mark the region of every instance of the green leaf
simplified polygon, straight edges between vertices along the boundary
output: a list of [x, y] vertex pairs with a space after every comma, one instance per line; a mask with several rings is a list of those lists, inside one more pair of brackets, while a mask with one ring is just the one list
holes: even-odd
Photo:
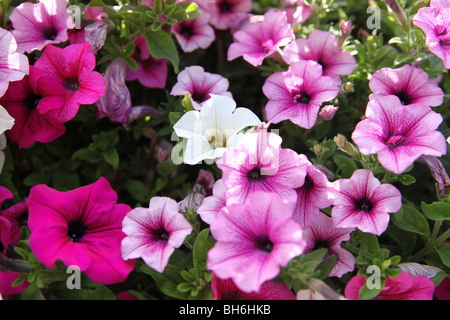
[[450, 267], [450, 243], [442, 243], [435, 247], [435, 248], [445, 266]]
[[169, 120], [171, 125], [173, 125], [177, 123], [180, 118], [181, 120], [181, 117], [185, 114], [182, 112], [170, 112], [169, 115]]
[[45, 177], [39, 172], [34, 172], [29, 175], [23, 180], [23, 184], [28, 187], [43, 183], [46, 183], [46, 177]]
[[401, 274], [403, 270], [395, 268], [390, 268], [392, 269], [388, 269], [384, 270], [386, 276], [390, 278], [395, 278]]
[[146, 196], [145, 195], [146, 187], [144, 183], [142, 181], [138, 180], [131, 179], [127, 179], [127, 180], [124, 185], [124, 187], [133, 197], [135, 199], [140, 202], [147, 202]]
[[210, 228], [206, 228], [199, 233], [194, 243], [193, 250], [193, 263], [195, 268], [201, 273], [205, 272], [206, 270], [207, 255], [208, 251], [212, 248], [212, 244], [208, 241], [209, 229]]
[[161, 0], [155, 0], [153, 6], [153, 11], [157, 14], [161, 13], [163, 10], [163, 5]]
[[78, 150], [72, 155], [71, 159], [74, 160], [79, 159], [93, 164], [102, 161], [102, 157], [100, 153], [99, 152], [94, 150], [90, 150], [87, 148], [83, 148]]
[[192, 284], [193, 283], [182, 282], [184, 283], [180, 283], [177, 287], [177, 290], [183, 293], [186, 293], [190, 291], [194, 288]]
[[115, 56], [121, 56], [122, 54], [122, 49], [115, 41], [108, 37], [105, 40], [105, 42], [103, 48]]
[[416, 179], [412, 176], [407, 174], [403, 174], [398, 176], [398, 179], [402, 184], [407, 186], [412, 184], [416, 182]]
[[32, 283], [20, 294], [21, 300], [39, 300], [40, 298], [40, 289], [35, 285], [37, 284]]
[[337, 254], [332, 254], [324, 260], [316, 267], [315, 271], [319, 270], [320, 272], [318, 279], [322, 280], [328, 277], [335, 265], [337, 260]]
[[134, 71], [138, 70], [139, 66], [135, 60], [133, 58], [129, 57], [125, 57], [125, 62], [126, 60], [127, 65], [130, 69]]
[[122, 52], [123, 56], [128, 57], [134, 52], [135, 48], [135, 43], [133, 41], [130, 41], [123, 47]]
[[357, 166], [354, 161], [347, 157], [343, 155], [342, 155], [337, 154], [333, 156], [333, 160], [338, 166], [338, 170], [340, 170], [343, 178], [350, 178], [354, 172], [356, 169], [357, 171]]
[[450, 220], [450, 205], [449, 203], [441, 202], [434, 202], [430, 204], [428, 204], [422, 201], [421, 206], [422, 210], [426, 217], [432, 220]]
[[359, 292], [359, 299], [362, 300], [369, 300], [375, 298], [380, 293], [381, 289], [382, 288], [374, 288], [370, 289], [367, 287], [367, 283], [361, 287], [361, 288]]
[[366, 250], [368, 252], [373, 254], [379, 250], [379, 248], [378, 239], [376, 235], [368, 233], [361, 232], [360, 237], [360, 248], [359, 255], [363, 257], [363, 251]]
[[403, 204], [402, 208], [398, 212], [391, 215], [393, 223], [399, 228], [403, 230], [416, 233], [421, 235], [428, 239], [430, 238], [430, 233], [429, 226], [427, 220], [424, 215], [419, 212], [415, 207], [411, 205]]
[[110, 164], [114, 169], [117, 169], [119, 164], [119, 155], [115, 147], [107, 149], [103, 152], [103, 156], [106, 162]]
[[155, 31], [157, 32], [149, 31], [144, 33], [145, 39], [151, 55], [156, 59], [168, 59], [172, 64], [174, 68], [175, 73], [178, 73], [179, 69], [179, 58], [177, 48], [173, 39], [169, 34], [161, 30]]

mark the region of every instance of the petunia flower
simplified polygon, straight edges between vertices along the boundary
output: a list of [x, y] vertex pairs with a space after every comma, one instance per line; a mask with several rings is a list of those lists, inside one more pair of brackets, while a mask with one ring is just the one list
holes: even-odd
[[403, 105], [422, 104], [434, 107], [442, 104], [444, 96], [442, 89], [437, 85], [429, 81], [428, 73], [421, 69], [409, 65], [405, 65], [399, 69], [383, 68], [375, 72], [369, 82], [369, 86], [373, 93], [369, 97], [371, 101], [381, 97], [389, 95], [394, 95], [398, 97]]
[[307, 160], [306, 156], [300, 155], [303, 161], [306, 165], [306, 173], [304, 185], [296, 189], [297, 195], [297, 200], [294, 212], [293, 219], [299, 223], [302, 228], [307, 228], [312, 226], [316, 221], [321, 209], [326, 208], [332, 205], [334, 196], [334, 189], [332, 184], [328, 180], [324, 173]]
[[3, 106], [0, 106], [0, 134], [2, 134], [6, 131], [11, 129], [14, 125], [15, 124], [15, 120], [8, 112]]
[[220, 30], [226, 30], [232, 27], [240, 21], [238, 20], [244, 20], [252, 9], [252, 0], [204, 0], [202, 1], [196, 1], [202, 11], [206, 11], [211, 15], [209, 23], [217, 29]]
[[341, 83], [340, 75], [350, 75], [356, 66], [356, 59], [346, 50], [342, 50], [336, 38], [331, 32], [319, 30], [315, 30], [309, 35], [308, 39], [299, 38], [287, 45], [283, 51], [283, 58], [287, 64], [291, 64], [296, 61], [303, 60], [311, 60], [321, 64], [323, 71], [323, 75], [332, 78], [339, 86]]
[[103, 7], [88, 7], [84, 9], [84, 13], [83, 18], [84, 20], [99, 21], [103, 19], [103, 18], [107, 18], [109, 17], [108, 13], [107, 13], [103, 11]]
[[306, 173], [306, 165], [294, 150], [281, 148], [282, 138], [278, 135], [262, 129], [255, 133], [247, 133], [242, 137], [241, 142], [238, 148], [227, 150], [221, 159], [217, 161], [218, 168], [222, 170], [222, 180], [227, 189], [227, 204], [234, 202], [243, 203], [253, 193], [257, 191], [271, 192], [275, 193], [295, 206], [297, 195], [296, 189], [300, 187], [304, 184]]
[[378, 154], [378, 159], [382, 166], [393, 173], [399, 174], [406, 170], [418, 158], [422, 155], [427, 155], [439, 157], [446, 154], [446, 143], [444, 135], [440, 132], [436, 130], [442, 121], [442, 115], [431, 110], [431, 108], [425, 105], [415, 105], [413, 109], [409, 106], [403, 106], [397, 96], [380, 97], [376, 100], [369, 101], [366, 111], [366, 119], [358, 123], [352, 135], [352, 139], [357, 145], [361, 153], [365, 155], [374, 154]]
[[210, 226], [211, 234], [217, 241], [212, 249], [208, 252], [207, 267], [221, 279], [232, 279], [239, 289], [247, 293], [259, 291], [264, 283], [275, 278], [279, 273], [281, 267], [285, 267], [291, 259], [301, 254], [305, 246], [300, 226], [292, 220], [292, 206], [286, 200], [279, 198], [276, 194], [264, 192], [252, 193], [245, 204], [231, 204], [220, 211]]
[[122, 240], [121, 249], [124, 260], [142, 258], [147, 265], [159, 272], [162, 273], [167, 265], [170, 257], [176, 248], [178, 248], [183, 244], [184, 240], [192, 231], [192, 227], [182, 214], [178, 210], [178, 205], [175, 200], [165, 197], [153, 197], [150, 201], [149, 208], [136, 208], [129, 212], [123, 221], [123, 231], [127, 236]]
[[211, 224], [220, 210], [226, 206], [226, 194], [227, 190], [221, 178], [214, 184], [213, 190], [213, 194], [205, 198], [198, 209], [197, 212], [202, 220], [207, 224]]
[[450, 12], [450, 0], [432, 0], [429, 7], [424, 7], [420, 8], [417, 14], [412, 19], [414, 25], [420, 28], [425, 34], [426, 38], [426, 42], [430, 51], [442, 60], [443, 60], [445, 69], [450, 69]]
[[261, 122], [253, 112], [246, 108], [236, 108], [236, 104], [234, 100], [225, 96], [211, 95], [211, 97], [200, 111], [192, 110], [184, 114], [174, 126], [175, 133], [179, 136], [187, 139], [187, 144], [184, 153], [184, 162], [193, 165], [198, 163], [203, 160], [218, 160], [228, 148], [236, 146], [242, 130], [247, 127], [257, 125]]
[[6, 93], [0, 98], [0, 102], [15, 120], [15, 124], [7, 133], [10, 138], [19, 144], [19, 148], [25, 148], [30, 146], [37, 141], [43, 143], [48, 143], [62, 136], [66, 131], [63, 123], [57, 120], [56, 116], [66, 105], [66, 91], [57, 80], [47, 75], [44, 71], [30, 65], [30, 75], [19, 81], [11, 83]]
[[246, 24], [239, 30], [233, 34], [234, 42], [229, 46], [227, 60], [231, 61], [241, 56], [249, 63], [256, 67], [262, 64], [264, 59], [277, 52], [279, 48], [285, 46], [292, 41], [295, 37], [290, 25], [288, 24], [285, 11], [269, 11], [265, 13], [262, 21], [250, 22]]
[[131, 208], [127, 205], [117, 203], [117, 195], [105, 178], [102, 177], [93, 184], [64, 192], [60, 192], [41, 184], [32, 187], [27, 202], [29, 209], [28, 225], [31, 231], [30, 241], [30, 248], [38, 260], [45, 266], [51, 269], [57, 260], [61, 260], [66, 266], [75, 265], [94, 282], [106, 284], [111, 284], [125, 281], [129, 273], [134, 269], [135, 260], [124, 261], [121, 256], [121, 242], [125, 235], [122, 231], [122, 221]]
[[304, 23], [307, 19], [313, 15], [314, 11], [310, 6], [306, 5], [303, 0], [284, 0], [285, 7], [284, 11], [286, 12], [288, 21], [292, 26], [295, 26]]
[[99, 98], [100, 99], [96, 102], [98, 118], [101, 118], [106, 116], [113, 121], [126, 122], [132, 109], [132, 103], [130, 93], [126, 85], [125, 80], [127, 65], [124, 59], [118, 58], [109, 64], [104, 75], [106, 86], [105, 91], [105, 95]]
[[[426, 276], [420, 275], [413, 277], [403, 271], [400, 275], [394, 278], [386, 278], [386, 282], [385, 286], [374, 300], [432, 300], [435, 289], [434, 282]], [[359, 300], [359, 291], [366, 282], [365, 276], [354, 276], [347, 284], [345, 288], [345, 297], [351, 300]]]
[[131, 81], [138, 80], [141, 85], [150, 88], [165, 88], [168, 71], [168, 59], [156, 59], [151, 56], [144, 36], [140, 35], [133, 40], [135, 44], [135, 50], [131, 56], [137, 63], [139, 69], [135, 70], [127, 69], [126, 77], [126, 81]]
[[26, 52], [30, 53], [35, 50], [41, 50], [49, 44], [60, 43], [68, 40], [67, 30], [75, 27], [75, 22], [71, 19], [71, 15], [67, 10], [68, 0], [41, 0], [37, 3], [25, 2], [14, 8], [9, 17], [14, 29], [12, 32], [17, 42], [18, 52]]
[[320, 65], [313, 61], [298, 61], [292, 63], [287, 71], [274, 73], [267, 78], [262, 89], [264, 94], [269, 100], [265, 107], [267, 119], [274, 123], [278, 123], [284, 120], [289, 120], [303, 128], [310, 129], [315, 125], [320, 107], [324, 101], [328, 101], [336, 97], [339, 93], [339, 89], [332, 79], [322, 74], [322, 69]]
[[341, 242], [350, 240], [350, 234], [355, 228], [339, 228], [334, 226], [333, 220], [324, 213], [320, 212], [313, 226], [304, 230], [304, 238], [306, 245], [303, 253], [308, 253], [318, 249], [326, 248], [328, 251], [324, 258], [324, 259], [336, 253], [337, 258], [336, 263], [329, 275], [331, 277], [341, 277], [346, 273], [354, 270], [355, 263], [355, 259], [352, 253], [349, 252], [341, 247]]
[[371, 233], [379, 236], [386, 230], [390, 219], [389, 213], [397, 212], [402, 207], [402, 196], [399, 190], [390, 184], [381, 184], [371, 171], [366, 169], [358, 169], [353, 174], [350, 179], [339, 179], [333, 183], [336, 190], [331, 216], [336, 227], [341, 228], [357, 228], [364, 232]]
[[247, 293], [239, 289], [231, 279], [222, 280], [213, 273], [212, 275], [211, 286], [214, 300], [296, 300], [296, 296], [286, 284], [282, 283], [277, 283], [272, 281], [268, 281], [262, 284], [259, 292], [255, 292]]
[[63, 109], [59, 109], [56, 113], [52, 114], [58, 121], [65, 122], [72, 119], [79, 110], [80, 105], [89, 105], [94, 103], [105, 94], [105, 80], [101, 74], [95, 71], [96, 61], [95, 56], [88, 41], [81, 44], [72, 44], [64, 48], [61, 48], [50, 45], [46, 47], [42, 55], [35, 63], [35, 67], [45, 70], [46, 73], [54, 78], [66, 89], [67, 101]]
[[224, 96], [232, 98], [232, 93], [228, 91], [229, 81], [224, 77], [219, 74], [205, 72], [201, 66], [190, 66], [181, 71], [177, 76], [177, 83], [173, 86], [170, 94], [184, 96], [188, 93], [191, 95], [191, 102], [194, 109], [199, 110], [203, 107], [210, 98], [212, 94]]
[[15, 39], [11, 32], [4, 29], [0, 28], [0, 97], [7, 91], [8, 86], [11, 81], [18, 81], [22, 79], [26, 75], [29, 73], [29, 65], [28, 58], [24, 54], [17, 52], [17, 44]]
[[185, 52], [192, 52], [199, 48], [206, 49], [214, 42], [215, 38], [215, 30], [209, 23], [210, 18], [207, 12], [202, 12], [198, 17], [192, 20], [185, 20], [181, 22], [176, 24], [172, 27], [172, 31], [174, 34], [181, 48]]

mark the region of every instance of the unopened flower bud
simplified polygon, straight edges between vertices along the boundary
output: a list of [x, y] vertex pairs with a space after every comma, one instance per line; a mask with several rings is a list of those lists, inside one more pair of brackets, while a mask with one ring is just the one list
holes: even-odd
[[163, 13], [159, 13], [157, 16], [157, 21], [161, 23], [161, 24], [165, 24], [163, 23], [167, 22], [168, 18], [167, 15], [166, 15]]
[[159, 161], [164, 161], [168, 159], [168, 151], [162, 148], [159, 148], [158, 151], [158, 157]]
[[423, 155], [418, 158], [418, 161], [426, 164], [429, 168], [431, 174], [438, 184], [439, 194], [440, 197], [444, 197], [446, 196], [445, 192], [447, 187], [450, 186], [450, 178], [447, 173], [444, 167], [438, 158], [433, 156]]
[[314, 151], [316, 155], [317, 158], [319, 159], [323, 156], [324, 150], [323, 146], [322, 146], [318, 144], [317, 144], [315, 145], [314, 146]]
[[325, 120], [332, 120], [339, 107], [335, 107], [334, 105], [326, 105], [320, 110], [319, 115], [321, 117]]
[[397, 1], [398, 0], [385, 0], [386, 4], [387, 5], [391, 8], [394, 13], [394, 14], [402, 25], [405, 26], [407, 23], [407, 18], [405, 13]]
[[96, 53], [104, 45], [108, 30], [109, 26], [113, 23], [107, 19], [103, 19], [98, 21], [97, 21], [90, 24], [84, 28], [85, 36], [85, 40], [88, 41], [91, 46], [93, 52]]
[[349, 92], [353, 89], [354, 85], [354, 84], [350, 82], [345, 82], [347, 83], [342, 84], [341, 89], [341, 93], [345, 94]]
[[342, 45], [344, 43], [346, 39], [351, 33], [354, 28], [351, 21], [344, 21], [343, 19], [340, 23], [340, 29], [341, 33], [338, 37], [338, 41], [339, 45]]
[[336, 143], [340, 150], [341, 150], [347, 153], [353, 157], [357, 159], [361, 159], [361, 156], [359, 152], [352, 144], [348, 142], [345, 136], [341, 134], [337, 134], [334, 138], [335, 143]]
[[205, 197], [202, 193], [194, 191], [191, 191], [179, 204], [179, 211], [184, 213], [187, 210], [191, 210], [195, 212], [197, 212], [198, 209], [202, 203]]

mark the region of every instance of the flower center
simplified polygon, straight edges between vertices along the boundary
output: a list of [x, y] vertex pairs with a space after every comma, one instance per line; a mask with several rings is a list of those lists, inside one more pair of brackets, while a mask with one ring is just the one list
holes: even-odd
[[237, 291], [226, 291], [221, 294], [220, 300], [244, 300], [241, 294]]
[[324, 248], [328, 249], [330, 245], [328, 241], [328, 240], [321, 239], [317, 239], [315, 242], [314, 248], [311, 250], [314, 251], [320, 249], [324, 249]]
[[230, 12], [232, 7], [227, 1], [224, 1], [220, 3], [219, 8], [220, 12], [223, 13]]
[[403, 105], [407, 105], [411, 104], [411, 98], [407, 91], [405, 90], [401, 90], [401, 91], [394, 93], [400, 100], [402, 104]]
[[327, 67], [326, 63], [320, 58], [320, 59], [316, 62], [322, 66], [322, 72], [326, 72], [325, 71]]
[[55, 40], [56, 37], [58, 33], [57, 29], [53, 26], [52, 26], [45, 28], [43, 31], [43, 36], [44, 40]]
[[362, 198], [355, 200], [355, 209], [359, 211], [363, 211], [369, 213], [373, 208], [373, 204], [371, 200], [364, 196]]
[[273, 243], [267, 235], [259, 235], [261, 236], [257, 236], [254, 240], [254, 245], [256, 249], [265, 253], [270, 253], [273, 249], [274, 245]]
[[267, 39], [269, 40], [264, 41], [261, 45], [263, 49], [263, 50], [265, 53], [269, 53], [273, 51], [274, 45], [274, 41], [271, 39]]
[[190, 39], [194, 34], [193, 28], [190, 26], [182, 26], [180, 32], [185, 38]]
[[301, 188], [306, 191], [307, 191], [311, 190], [314, 186], [314, 185], [313, 181], [308, 178], [308, 176], [306, 176], [305, 179], [305, 181], [302, 187]]
[[205, 136], [209, 143], [212, 149], [226, 147], [226, 137], [223, 133], [223, 132], [217, 129], [210, 129], [205, 132]]
[[403, 134], [394, 134], [390, 136], [385, 141], [385, 145], [389, 145], [388, 146], [390, 150], [394, 150], [397, 147], [402, 145], [404, 141], [405, 138]]
[[80, 84], [77, 76], [74, 76], [64, 79], [63, 83], [63, 87], [67, 90], [72, 92], [73, 93], [80, 88]]
[[38, 105], [42, 98], [34, 93], [35, 92], [31, 92], [24, 101], [27, 108], [27, 109], [31, 111], [35, 109]]
[[200, 103], [208, 99], [209, 97], [209, 93], [207, 98], [207, 95], [205, 93], [201, 92], [194, 92], [191, 97], [195, 102]]
[[450, 35], [448, 29], [442, 26], [436, 26], [434, 30], [436, 36], [439, 40], [439, 44], [442, 46], [450, 46]]
[[170, 234], [163, 226], [160, 227], [152, 232], [152, 237], [154, 241], [158, 242], [162, 242], [166, 243], [168, 240], [170, 236]]
[[68, 223], [68, 232], [67, 234], [70, 240], [74, 242], [81, 242], [81, 240], [86, 233], [87, 231], [87, 226], [82, 222], [78, 220], [73, 220]]
[[309, 104], [310, 100], [311, 100], [311, 96], [307, 93], [305, 91], [301, 91], [293, 94], [293, 97], [296, 103], [301, 104]]
[[256, 167], [251, 170], [247, 172], [247, 177], [250, 182], [262, 181], [267, 176], [262, 174], [261, 173], [261, 169], [260, 167]]

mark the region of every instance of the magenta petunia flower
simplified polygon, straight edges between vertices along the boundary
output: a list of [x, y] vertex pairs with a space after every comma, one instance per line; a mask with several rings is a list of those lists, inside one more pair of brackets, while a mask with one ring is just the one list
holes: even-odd
[[366, 119], [358, 123], [352, 135], [352, 139], [357, 145], [361, 153], [365, 155], [372, 154], [377, 154], [379, 161], [384, 168], [397, 174], [401, 173], [414, 163], [414, 161], [422, 155], [427, 155], [439, 157], [446, 154], [446, 143], [444, 135], [440, 132], [436, 130], [442, 121], [442, 116], [435, 112], [425, 105], [416, 105], [412, 108], [407, 106], [403, 106], [397, 96], [386, 96], [369, 102], [366, 111]]
[[399, 69], [383, 68], [374, 73], [369, 83], [369, 86], [373, 93], [369, 97], [371, 101], [381, 97], [389, 95], [394, 95], [398, 97], [403, 105], [422, 104], [429, 106], [438, 106], [442, 104], [444, 96], [442, 89], [436, 84], [429, 81], [428, 74], [423, 70], [409, 65], [405, 65]]
[[246, 18], [248, 13], [252, 10], [252, 0], [204, 0], [202, 1], [195, 1], [197, 2], [201, 10], [208, 12], [211, 15], [210, 20], [210, 24], [217, 29], [221, 30], [225, 30], [231, 28], [242, 20]]
[[214, 184], [213, 190], [213, 194], [205, 198], [198, 209], [197, 212], [202, 220], [207, 224], [211, 224], [215, 218], [217, 214], [222, 208], [226, 206], [226, 194], [227, 190], [221, 178]]
[[12, 32], [17, 42], [19, 52], [26, 52], [30, 53], [35, 50], [41, 50], [49, 44], [65, 42], [68, 39], [67, 30], [75, 27], [75, 23], [71, 17], [71, 13], [67, 11], [68, 0], [41, 0], [37, 3], [25, 2], [14, 8], [9, 17], [14, 29]]
[[282, 11], [269, 11], [265, 13], [262, 21], [250, 22], [246, 24], [239, 30], [233, 34], [234, 42], [229, 46], [228, 53], [228, 60], [230, 61], [242, 56], [244, 59], [255, 67], [261, 65], [264, 59], [277, 52], [279, 48], [285, 46], [296, 37], [287, 21], [286, 13]]
[[296, 61], [303, 60], [310, 60], [315, 61], [321, 65], [323, 70], [323, 75], [331, 78], [339, 85], [341, 82], [340, 75], [350, 75], [356, 66], [356, 60], [348, 51], [342, 50], [336, 38], [331, 32], [319, 30], [315, 30], [309, 35], [308, 39], [299, 38], [287, 45], [283, 51], [283, 58], [287, 64], [291, 64]]
[[222, 180], [228, 192], [227, 199], [227, 204], [234, 202], [243, 203], [254, 191], [262, 191], [275, 193], [293, 205], [296, 203], [297, 197], [296, 189], [300, 187], [304, 184], [306, 173], [306, 165], [294, 150], [281, 148], [282, 138], [274, 133], [270, 133], [265, 130], [260, 130], [255, 133], [248, 133], [243, 136], [241, 141], [240, 148], [235, 148], [227, 150], [221, 159], [216, 162], [219, 169], [222, 169]]
[[29, 65], [28, 58], [24, 54], [16, 52], [17, 50], [17, 45], [16, 41], [10, 31], [0, 28], [0, 97], [7, 91], [8, 86], [11, 81], [18, 81], [22, 79], [25, 75], [29, 74]]
[[266, 79], [262, 89], [265, 95], [269, 100], [265, 107], [267, 119], [274, 123], [278, 123], [284, 120], [290, 120], [294, 123], [303, 128], [310, 129], [315, 125], [320, 107], [323, 102], [333, 99], [339, 94], [339, 88], [330, 77], [323, 76], [321, 66], [317, 63], [313, 61], [298, 61], [292, 63], [286, 72], [278, 72], [271, 75]]
[[216, 300], [296, 300], [296, 296], [286, 284], [269, 281], [262, 284], [259, 292], [255, 292], [247, 293], [239, 289], [231, 279], [222, 280], [213, 273], [212, 276], [211, 287], [213, 294], [213, 299]]
[[304, 163], [306, 163], [306, 173], [304, 185], [296, 189], [297, 195], [297, 200], [293, 216], [294, 220], [299, 223], [302, 228], [307, 228], [312, 226], [316, 221], [320, 211], [320, 209], [326, 208], [332, 205], [334, 196], [334, 189], [332, 184], [328, 180], [325, 174], [307, 160], [306, 156], [300, 155]]
[[199, 110], [203, 107], [207, 100], [211, 98], [211, 94], [229, 97], [232, 98], [232, 93], [228, 91], [229, 81], [224, 77], [219, 74], [215, 74], [207, 72], [200, 66], [191, 66], [186, 68], [177, 75], [177, 82], [173, 87], [170, 94], [173, 95], [185, 96], [188, 92], [191, 96], [191, 101], [194, 109]]
[[[435, 286], [433, 281], [427, 277], [422, 275], [415, 276], [413, 277], [403, 271], [400, 275], [394, 278], [387, 278], [385, 286], [374, 300], [433, 300], [433, 294], [435, 290]], [[347, 284], [345, 291], [346, 298], [352, 300], [359, 300], [359, 291], [366, 282], [365, 276], [354, 276]]]
[[412, 19], [414, 25], [420, 28], [425, 34], [426, 38], [426, 42], [430, 51], [442, 60], [443, 60], [445, 69], [450, 69], [450, 0], [432, 0], [429, 7], [422, 7]]
[[292, 220], [292, 205], [280, 198], [276, 194], [263, 192], [252, 193], [245, 204], [231, 204], [220, 211], [210, 226], [211, 234], [217, 241], [213, 248], [208, 252], [207, 269], [212, 271], [221, 279], [227, 279], [231, 278], [240, 290], [248, 293], [259, 291], [263, 283], [276, 277], [280, 271], [280, 267], [285, 267], [291, 259], [301, 254], [305, 246], [302, 236], [302, 230], [298, 224]]
[[147, 265], [159, 272], [162, 273], [167, 265], [170, 257], [176, 248], [178, 248], [183, 244], [184, 240], [192, 231], [192, 227], [182, 214], [178, 210], [178, 205], [175, 200], [165, 197], [153, 197], [150, 201], [149, 208], [136, 208], [129, 212], [123, 221], [123, 231], [128, 236], [123, 239], [121, 247], [123, 259], [133, 259], [142, 258]]
[[124, 204], [117, 204], [117, 195], [105, 178], [102, 177], [93, 184], [65, 192], [60, 192], [43, 185], [37, 185], [31, 188], [27, 201], [29, 208], [28, 225], [31, 231], [30, 241], [30, 248], [40, 262], [48, 268], [52, 268], [57, 260], [61, 260], [66, 266], [75, 265], [93, 281], [105, 284], [123, 282], [134, 268], [135, 260], [125, 261], [121, 258], [120, 244], [125, 235], [122, 231], [122, 221], [131, 208]]
[[334, 226], [333, 220], [324, 213], [320, 212], [313, 226], [307, 229], [304, 229], [304, 238], [306, 245], [304, 253], [308, 253], [318, 249], [326, 248], [328, 251], [324, 258], [325, 259], [333, 254], [337, 255], [336, 263], [329, 275], [331, 277], [341, 277], [346, 273], [354, 270], [355, 260], [354, 255], [341, 247], [341, 242], [350, 240], [350, 234], [355, 228], [339, 228]]
[[96, 59], [88, 41], [81, 44], [72, 44], [64, 48], [56, 47], [52, 45], [47, 46], [44, 51], [42, 56], [36, 61], [35, 66], [46, 71], [47, 74], [55, 78], [65, 88], [67, 95], [67, 101], [65, 107], [52, 115], [60, 121], [65, 122], [73, 118], [78, 111], [80, 105], [89, 105], [94, 103], [105, 94], [105, 80], [102, 75], [94, 70], [96, 65]]
[[15, 120], [15, 124], [7, 133], [10, 138], [19, 144], [19, 148], [25, 148], [30, 146], [37, 141], [43, 143], [48, 143], [62, 136], [65, 132], [65, 128], [62, 122], [58, 121], [55, 116], [65, 108], [66, 104], [66, 90], [61, 86], [57, 80], [47, 75], [43, 70], [30, 66], [30, 75], [19, 81], [11, 83], [6, 93], [0, 99], [0, 103]]
[[131, 57], [138, 63], [138, 69], [134, 71], [128, 68], [126, 75], [126, 81], [131, 81], [138, 80], [143, 86], [151, 88], [165, 88], [168, 71], [168, 59], [156, 59], [151, 56], [144, 36], [140, 35], [133, 40], [135, 44], [135, 50]]
[[192, 20], [185, 20], [173, 26], [172, 30], [181, 48], [185, 52], [192, 52], [197, 49], [206, 49], [214, 42], [215, 38], [215, 31], [213, 27], [209, 23], [209, 16], [207, 12], [202, 12], [198, 17]]
[[335, 226], [339, 228], [357, 228], [364, 232], [370, 233], [380, 236], [386, 229], [390, 219], [389, 213], [397, 212], [402, 207], [401, 194], [392, 184], [381, 184], [371, 171], [366, 169], [359, 169], [355, 171], [350, 179], [339, 179], [333, 183], [336, 190], [333, 209], [331, 215]]

